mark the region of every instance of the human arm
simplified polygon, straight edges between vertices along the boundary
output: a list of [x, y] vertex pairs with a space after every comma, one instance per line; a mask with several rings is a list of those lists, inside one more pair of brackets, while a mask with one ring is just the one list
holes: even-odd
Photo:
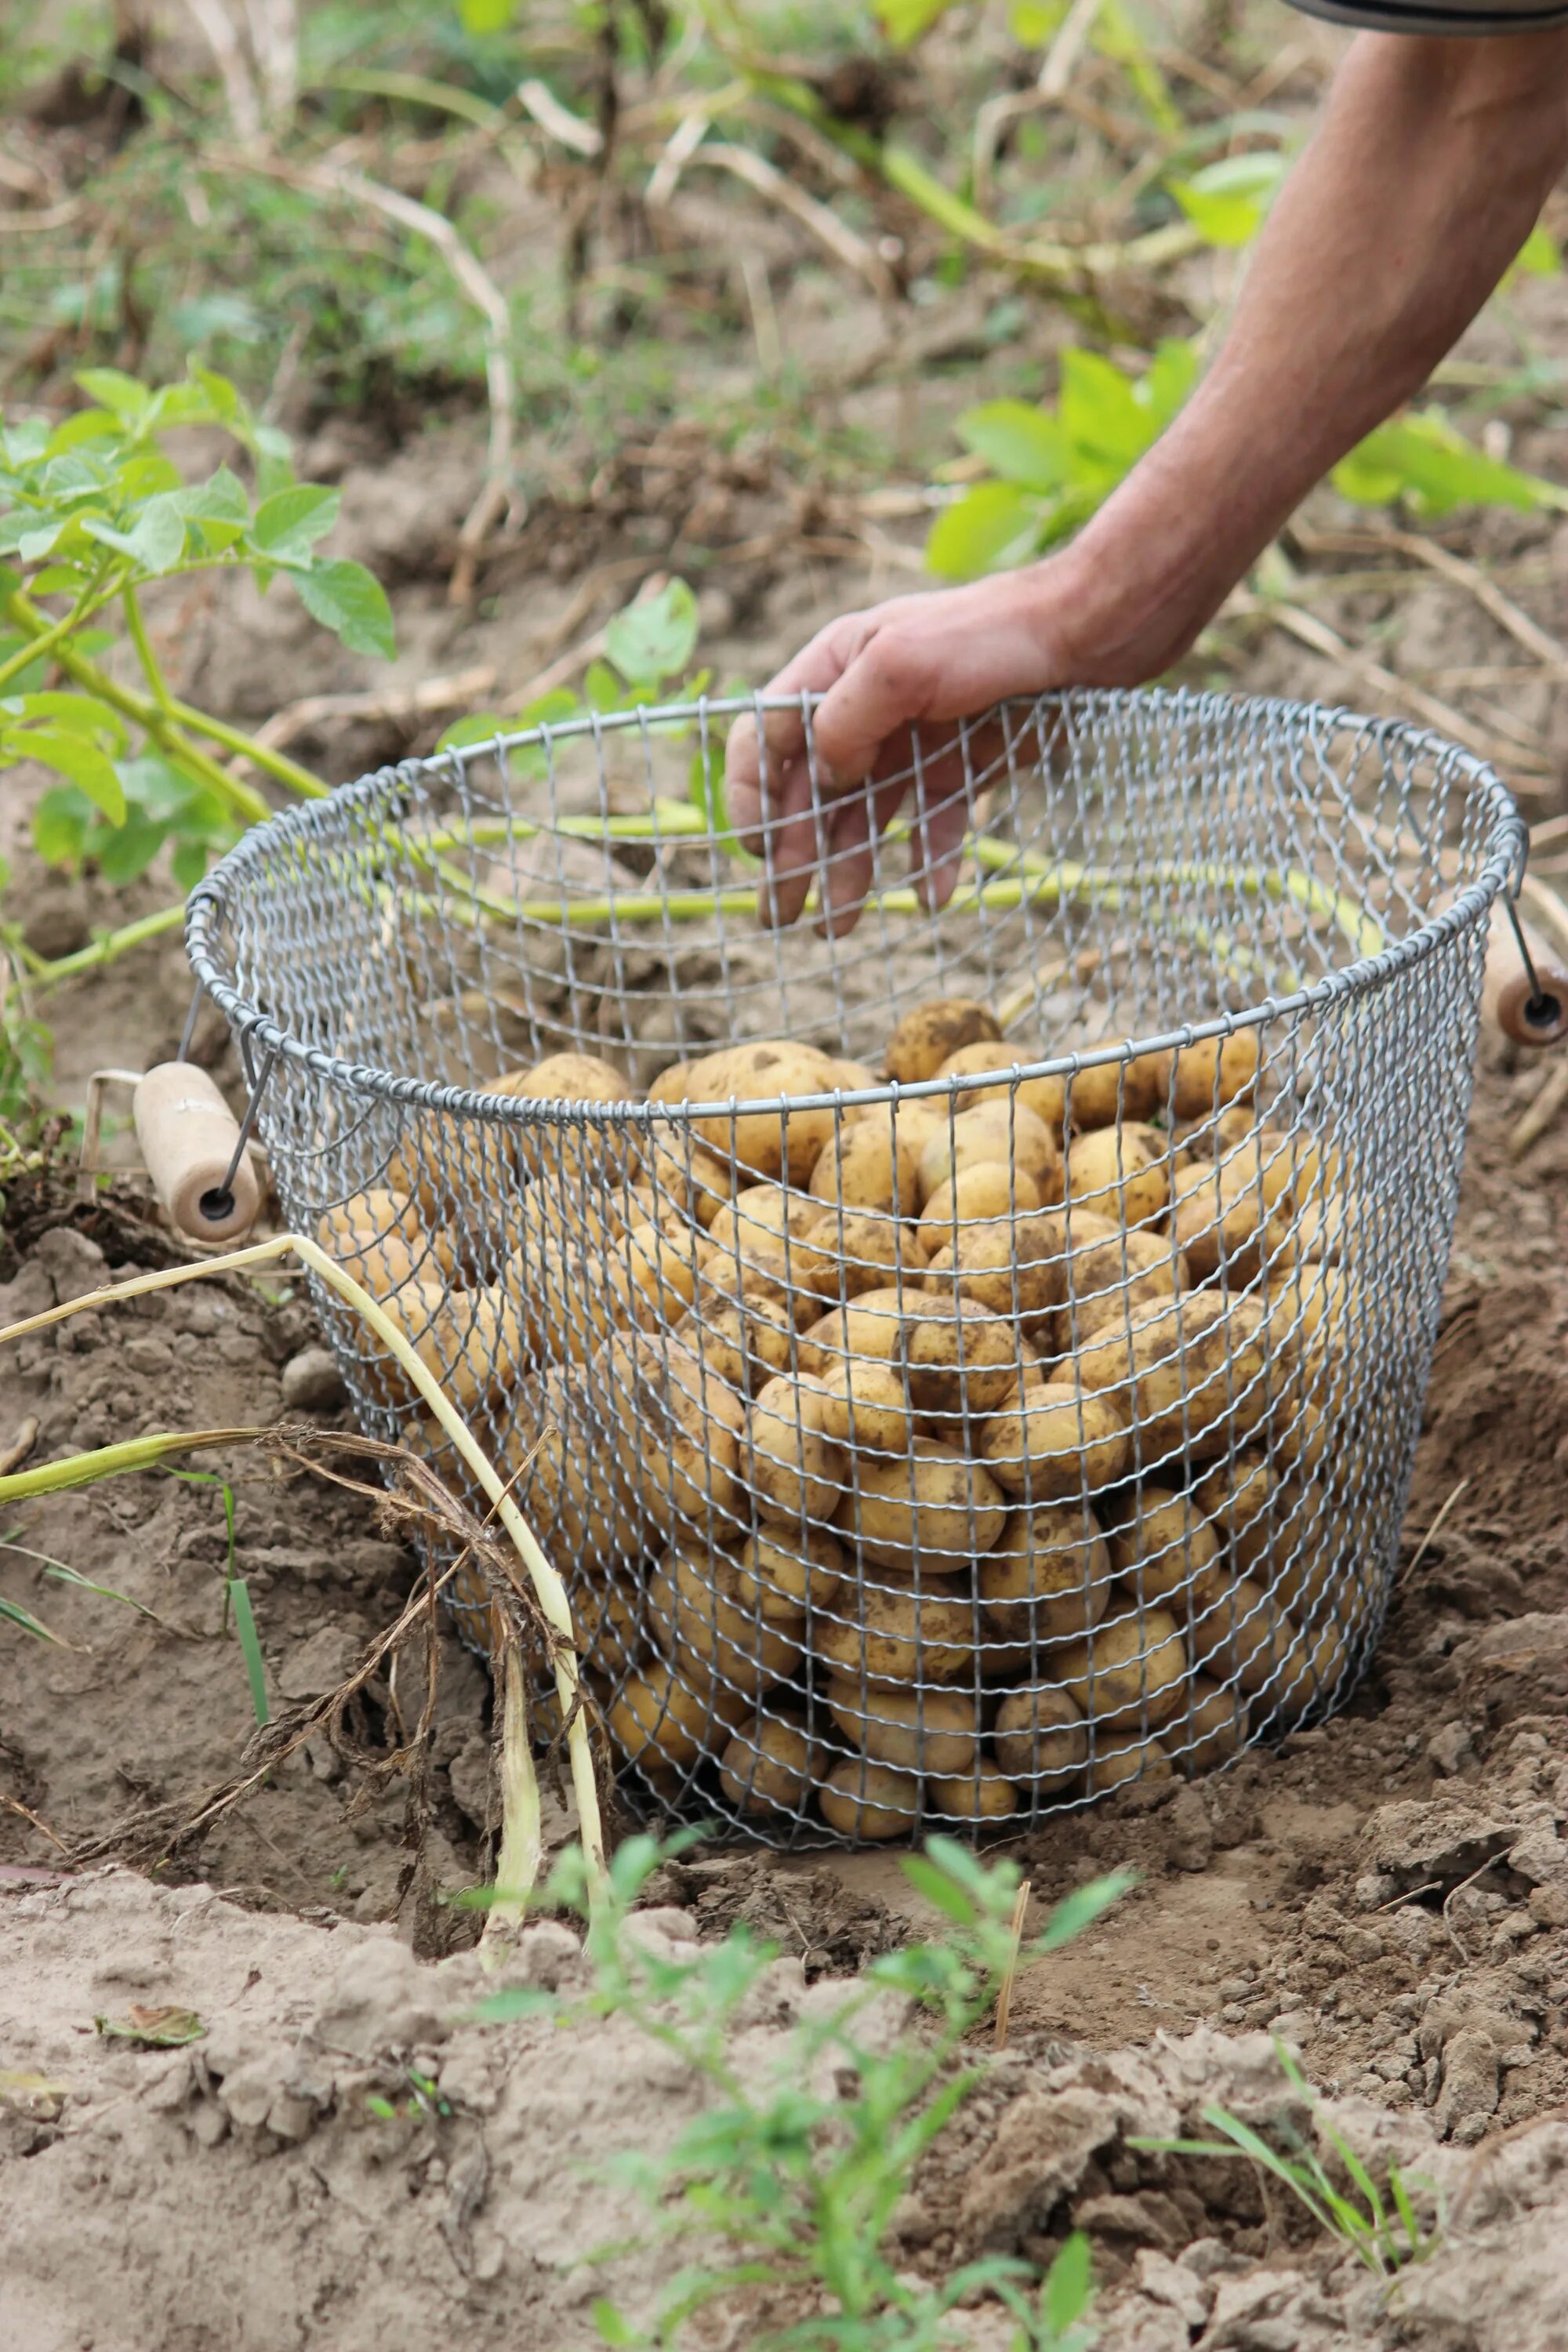
[[[1188, 406], [1065, 551], [1027, 568], [954, 590], [902, 598], [831, 623], [769, 684], [768, 694], [823, 693], [813, 726], [825, 793], [844, 797], [822, 814], [827, 922], [842, 930], [854, 919], [871, 877], [870, 828], [887, 824], [899, 795], [893, 785], [868, 800], [849, 788], [907, 763], [908, 727], [966, 717], [1001, 698], [1068, 683], [1130, 686], [1157, 676], [1183, 654], [1308, 490], [1371, 429], [1414, 394], [1481, 306], [1518, 251], [1568, 156], [1568, 29], [1475, 39], [1363, 34], [1349, 48], [1315, 135], [1283, 189], [1254, 254], [1223, 348]], [[798, 716], [769, 715], [766, 772], [752, 723], [732, 730], [727, 765], [732, 822], [746, 835], [766, 818], [775, 918], [794, 920], [816, 876], [820, 854]], [[926, 810], [920, 859], [931, 897], [950, 892], [967, 812], [960, 790]]]

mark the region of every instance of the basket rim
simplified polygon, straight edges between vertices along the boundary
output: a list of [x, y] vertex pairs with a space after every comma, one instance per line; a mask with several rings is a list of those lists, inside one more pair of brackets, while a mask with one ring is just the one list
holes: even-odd
[[[673, 1103], [535, 1098], [435, 1083], [348, 1059], [298, 1038], [230, 983], [214, 938], [234, 885], [244, 877], [263, 846], [310, 830], [317, 811], [384, 798], [433, 773], [461, 781], [468, 759], [663, 723], [788, 710], [808, 717], [825, 697], [804, 691], [798, 696], [704, 698], [542, 724], [368, 772], [316, 800], [294, 804], [248, 830], [189, 896], [184, 929], [187, 959], [200, 987], [223, 1012], [240, 1045], [308, 1068], [321, 1078], [412, 1109], [475, 1116], [500, 1124], [690, 1129], [697, 1120], [782, 1111], [874, 1108], [900, 1101], [951, 1098], [993, 1075], [975, 1072], [871, 1087]], [[1262, 696], [1243, 697], [1183, 688], [1097, 688], [1066, 687], [1002, 699], [967, 719], [931, 722], [935, 727], [979, 727], [1006, 712], [1072, 707], [1087, 712], [1137, 705], [1190, 718], [1270, 718], [1346, 732], [1443, 760], [1490, 804], [1485, 861], [1447, 908], [1373, 956], [1360, 956], [1299, 990], [1200, 1022], [1075, 1053], [996, 1065], [996, 1080], [1063, 1077], [1228, 1035], [1371, 992], [1431, 955], [1458, 932], [1480, 927], [1500, 895], [1522, 878], [1530, 835], [1516, 802], [1490, 763], [1432, 729], [1392, 717], [1375, 718], [1342, 706]]]

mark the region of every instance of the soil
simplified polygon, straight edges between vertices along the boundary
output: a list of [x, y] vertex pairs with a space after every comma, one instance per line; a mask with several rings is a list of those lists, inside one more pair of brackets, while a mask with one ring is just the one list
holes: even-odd
[[[622, 2193], [583, 2178], [622, 2147], [657, 2152], [697, 2109], [693, 2083], [624, 2023], [476, 2025], [475, 1916], [439, 1902], [491, 1866], [495, 1811], [488, 1676], [444, 1626], [369, 1682], [334, 1738], [315, 1737], [233, 1802], [257, 1730], [242, 1652], [226, 1615], [226, 1487], [276, 1710], [321, 1698], [396, 1615], [415, 1579], [414, 1556], [365, 1497], [240, 1443], [201, 1459], [209, 1486], [154, 1474], [58, 1496], [0, 1528], [0, 1591], [48, 1626], [52, 1645], [0, 1627], [0, 2343], [25, 2352], [376, 2352], [439, 2342], [570, 2352], [593, 2344], [595, 2295], [645, 2315], [679, 2258], [673, 2250], [589, 2260], [636, 2223]], [[1568, 1115], [1515, 1163], [1506, 1136], [1547, 1075], [1484, 1047], [1456, 1243], [1394, 1602], [1372, 1669], [1340, 1717], [1205, 1782], [1139, 1788], [1016, 1843], [1038, 1912], [1105, 1867], [1132, 1864], [1140, 1884], [1100, 1927], [1017, 1982], [1010, 2042], [927, 2159], [897, 2224], [909, 2269], [933, 2274], [984, 2252], [1047, 2262], [1073, 2225], [1094, 2241], [1103, 2344], [1121, 2352], [1319, 2352], [1361, 2345], [1437, 2352], [1557, 2352], [1568, 2276]], [[402, 683], [478, 661], [525, 680], [559, 651], [563, 602], [586, 630], [656, 566], [703, 572], [704, 660], [759, 681], [828, 614], [912, 584], [916, 529], [868, 531], [847, 500], [798, 489], [787, 453], [719, 457], [677, 426], [595, 477], [593, 496], [546, 493], [491, 568], [479, 615], [446, 605], [444, 574], [482, 458], [471, 420], [395, 450], [353, 421], [322, 426], [300, 469], [345, 488], [337, 550], [374, 562], [395, 590]], [[81, 1318], [0, 1358], [0, 1454], [35, 1420], [34, 1461], [163, 1428], [347, 1425], [301, 1300], [216, 1282]], [[668, 1865], [645, 1934], [680, 1945], [748, 1920], [783, 1952], [740, 2056], [749, 2070], [782, 2060], [789, 2024], [929, 1919], [890, 1855], [788, 1857], [737, 1851]], [[1431, 2178], [1448, 2209], [1442, 2248], [1388, 2292], [1240, 2164], [1141, 2153], [1130, 2142], [1195, 2131], [1212, 2101], [1262, 2127], [1312, 2129], [1276, 2061], [1283, 2038], [1356, 2148]], [[182, 689], [239, 719], [368, 678], [278, 598], [205, 594], [156, 614]], [[0, 1325], [173, 1255], [135, 1183], [85, 1205], [61, 1182], [14, 1189], [0, 1267]], [[88, 1072], [171, 1053], [190, 1002], [184, 956], [173, 942], [56, 998], [58, 1097], [79, 1106]], [[1516, 662], [1519, 646], [1448, 581], [1407, 597], [1342, 584], [1311, 608], [1414, 679]], [[44, 876], [25, 849], [26, 779], [0, 813], [35, 943], [66, 953], [106, 910], [90, 886]], [[1545, 626], [1568, 541], [1541, 518], [1503, 516], [1467, 540]], [[1365, 685], [1276, 635], [1225, 641], [1222, 684], [1364, 702]], [[321, 728], [297, 747], [331, 778], [430, 744], [437, 728], [386, 716]], [[564, 1927], [528, 1929], [500, 1979], [571, 1989], [582, 1966]], [[137, 2005], [195, 2010], [206, 2037], [170, 2052], [94, 2031]], [[907, 387], [844, 381], [838, 420], [893, 445]], [[1568, 696], [1541, 677], [1510, 706], [1562, 762]], [[883, 331], [850, 301], [819, 328], [824, 368]], [[195, 1055], [232, 1082], [237, 1069], [222, 1024], [202, 1013]], [[1556, 280], [1517, 296], [1533, 331], [1561, 334]], [[1561, 475], [1563, 427], [1521, 433], [1521, 461]], [[1005, 2352], [995, 2306], [959, 2315], [974, 2352]], [[400, 1769], [429, 1691], [435, 1728], [422, 1780]], [[955, 372], [940, 381], [930, 434], [975, 387]], [[1532, 817], [1563, 802], [1562, 775], [1527, 777]], [[1511, 354], [1483, 324], [1465, 355], [1490, 364]], [[160, 902], [153, 882], [114, 900], [117, 920]], [[1318, 529], [1363, 520], [1320, 498]], [[805, 299], [784, 331], [809, 350]]]

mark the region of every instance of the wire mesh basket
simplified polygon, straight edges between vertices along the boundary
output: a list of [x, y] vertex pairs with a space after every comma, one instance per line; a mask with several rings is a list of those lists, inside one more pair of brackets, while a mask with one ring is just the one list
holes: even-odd
[[[282, 1209], [390, 1303], [500, 1468], [569, 1586], [587, 1675], [627, 1790], [646, 1810], [703, 1814], [783, 1846], [1020, 1824], [1142, 1776], [1205, 1769], [1337, 1704], [1369, 1656], [1386, 1603], [1457, 1204], [1490, 905], [1520, 864], [1523, 828], [1492, 772], [1433, 735], [1317, 707], [1152, 691], [1048, 695], [908, 740], [925, 813], [960, 802], [967, 833], [945, 907], [915, 798], [879, 833], [900, 778], [885, 768], [841, 852], [815, 791], [805, 864], [820, 906], [841, 854], [869, 865], [866, 915], [840, 937], [758, 921], [759, 881], [781, 878], [782, 830], [756, 866], [710, 814], [731, 702], [583, 719], [387, 770], [253, 831], [193, 898], [190, 960], [239, 1036]], [[464, 1472], [358, 1320], [321, 1286], [316, 1299], [366, 1430], [427, 1448], [460, 1490]]]

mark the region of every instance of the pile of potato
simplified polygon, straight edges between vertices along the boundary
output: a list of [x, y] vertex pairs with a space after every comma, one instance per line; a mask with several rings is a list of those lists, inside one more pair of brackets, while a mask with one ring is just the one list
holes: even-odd
[[[1335, 1689], [1369, 1610], [1328, 1501], [1326, 1454], [1346, 1394], [1352, 1204], [1335, 1157], [1300, 1121], [1261, 1112], [1258, 1032], [1083, 1069], [1070, 1080], [1008, 1077], [1044, 1051], [1006, 1044], [985, 1005], [950, 999], [916, 1007], [891, 1035], [879, 1071], [783, 1040], [731, 1045], [666, 1071], [648, 1097], [668, 1107], [824, 1096], [947, 1077], [941, 1095], [877, 1103], [482, 1129], [507, 1247], [483, 1265], [456, 1198], [428, 1173], [439, 1156], [410, 1137], [371, 1190], [325, 1217], [321, 1239], [396, 1315], [459, 1405], [477, 1418], [573, 1591], [584, 1656], [620, 1757], [673, 1799], [711, 1761], [728, 1805], [764, 1827], [809, 1814], [861, 1839], [905, 1834], [927, 1816], [976, 1823], [1223, 1760], [1264, 1722], [1279, 1727]], [[500, 1082], [499, 1092], [575, 1103], [632, 1100], [619, 1074], [594, 1057], [563, 1053]], [[378, 1404], [413, 1408], [395, 1362], [367, 1353], [361, 1379]]]

